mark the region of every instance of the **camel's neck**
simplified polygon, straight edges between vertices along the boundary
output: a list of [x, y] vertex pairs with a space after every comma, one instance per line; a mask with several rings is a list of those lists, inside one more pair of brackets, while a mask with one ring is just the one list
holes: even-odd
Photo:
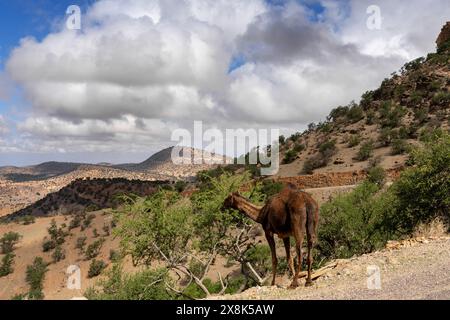
[[262, 207], [256, 206], [246, 199], [242, 197], [237, 197], [239, 198], [236, 198], [235, 206], [237, 210], [238, 210], [254, 221], [260, 223], [260, 214]]

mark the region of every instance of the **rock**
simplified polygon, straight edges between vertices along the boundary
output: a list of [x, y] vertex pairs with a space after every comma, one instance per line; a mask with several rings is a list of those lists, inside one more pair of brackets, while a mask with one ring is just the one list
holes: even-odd
[[450, 21], [443, 26], [443, 27], [440, 34], [437, 39], [436, 42], [438, 48], [440, 47], [446, 42], [450, 40]]

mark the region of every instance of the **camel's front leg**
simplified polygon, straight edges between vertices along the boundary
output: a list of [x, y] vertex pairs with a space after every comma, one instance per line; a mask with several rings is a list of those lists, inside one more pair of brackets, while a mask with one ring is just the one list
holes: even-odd
[[277, 263], [278, 262], [277, 260], [275, 243], [274, 236], [273, 234], [269, 232], [265, 232], [266, 238], [268, 242], [271, 251], [272, 257], [272, 271], [273, 275], [272, 286], [274, 286], [276, 281]]

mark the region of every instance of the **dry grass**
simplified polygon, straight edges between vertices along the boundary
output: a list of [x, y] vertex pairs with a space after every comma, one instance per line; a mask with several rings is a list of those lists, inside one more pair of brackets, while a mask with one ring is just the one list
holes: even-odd
[[423, 237], [427, 238], [434, 237], [439, 237], [443, 236], [448, 235], [449, 226], [447, 221], [446, 223], [443, 218], [436, 218], [436, 219], [428, 223], [423, 223], [418, 226], [414, 232], [413, 237]]

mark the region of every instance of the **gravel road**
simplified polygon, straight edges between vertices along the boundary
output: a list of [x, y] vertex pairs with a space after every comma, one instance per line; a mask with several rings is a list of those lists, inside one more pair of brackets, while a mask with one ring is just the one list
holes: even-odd
[[[422, 240], [404, 244], [398, 249], [385, 249], [381, 251], [346, 260], [339, 260], [339, 265], [325, 276], [316, 280], [313, 287], [307, 288], [302, 286], [294, 290], [285, 289], [289, 283], [287, 279], [280, 279], [280, 285], [284, 288], [276, 287], [255, 287], [237, 295], [220, 297], [223, 299], [277, 299], [288, 300], [297, 299], [301, 300], [308, 299], [340, 299], [361, 300], [374, 299], [378, 300], [397, 299], [403, 300], [420, 299], [429, 299], [450, 300], [450, 237], [446, 237], [436, 240]], [[379, 289], [368, 289], [367, 279], [368, 266], [379, 266], [381, 283]]]

